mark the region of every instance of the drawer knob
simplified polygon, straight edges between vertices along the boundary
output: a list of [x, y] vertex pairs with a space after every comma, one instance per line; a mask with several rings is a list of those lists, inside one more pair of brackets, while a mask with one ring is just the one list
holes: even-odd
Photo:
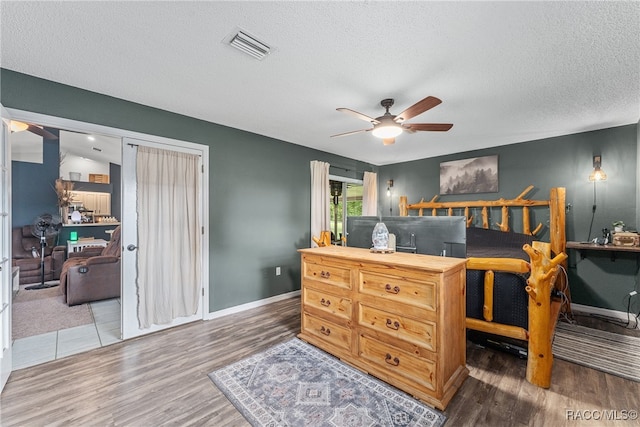
[[326, 279], [330, 278], [330, 272], [321, 271], [320, 275], [322, 278], [326, 278]]
[[322, 306], [329, 307], [331, 303], [330, 300], [325, 300], [323, 297], [320, 302]]
[[392, 357], [388, 352], [385, 357], [385, 362], [393, 366], [398, 366], [400, 362], [398, 358], [396, 357]]
[[399, 322], [397, 321], [392, 321], [391, 319], [387, 319], [386, 322], [386, 326], [391, 329], [396, 330], [398, 330], [400, 326]]
[[397, 294], [401, 291], [400, 290], [399, 286], [395, 286], [392, 288], [390, 284], [386, 284], [385, 286], [385, 290], [389, 293]]
[[321, 333], [327, 336], [329, 336], [331, 332], [329, 328], [325, 328], [323, 325], [320, 330]]

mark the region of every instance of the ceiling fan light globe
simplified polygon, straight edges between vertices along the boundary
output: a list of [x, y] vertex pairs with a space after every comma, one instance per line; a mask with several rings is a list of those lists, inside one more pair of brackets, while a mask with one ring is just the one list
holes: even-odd
[[376, 126], [372, 132], [374, 136], [385, 139], [394, 138], [402, 133], [402, 128], [398, 125], [389, 124], [389, 125]]

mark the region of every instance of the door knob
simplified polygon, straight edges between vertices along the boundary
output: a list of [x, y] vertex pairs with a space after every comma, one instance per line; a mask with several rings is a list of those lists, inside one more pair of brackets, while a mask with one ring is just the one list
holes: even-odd
[[133, 244], [129, 244], [127, 247], [127, 250], [132, 251], [136, 250], [137, 248], [137, 246]]

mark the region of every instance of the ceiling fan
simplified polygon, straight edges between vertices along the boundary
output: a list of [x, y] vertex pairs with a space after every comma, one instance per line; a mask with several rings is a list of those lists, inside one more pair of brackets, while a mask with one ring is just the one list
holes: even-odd
[[41, 127], [36, 125], [14, 120], [10, 120], [9, 126], [11, 133], [15, 132], [28, 131], [40, 136], [46, 139], [57, 139], [59, 137]]
[[338, 137], [350, 135], [363, 132], [372, 132], [374, 136], [382, 138], [384, 145], [390, 145], [395, 143], [395, 137], [399, 135], [404, 131], [410, 133], [414, 133], [417, 131], [448, 131], [454, 124], [436, 123], [406, 123], [404, 122], [440, 104], [442, 101], [436, 97], [428, 96], [397, 115], [392, 115], [389, 111], [390, 107], [394, 105], [394, 99], [383, 99], [380, 104], [386, 109], [385, 114], [377, 118], [373, 118], [366, 115], [347, 108], [337, 108], [337, 111], [348, 113], [373, 124], [372, 128], [354, 131], [333, 135], [330, 137]]

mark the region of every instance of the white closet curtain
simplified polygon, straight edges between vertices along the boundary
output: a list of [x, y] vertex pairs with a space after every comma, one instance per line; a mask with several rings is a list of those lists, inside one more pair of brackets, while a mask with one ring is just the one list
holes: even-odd
[[318, 247], [313, 240], [314, 236], [320, 238], [320, 232], [326, 230], [330, 230], [330, 209], [329, 202], [330, 198], [329, 181], [329, 163], [317, 161], [310, 161], [311, 175], [311, 247]]
[[363, 185], [362, 216], [378, 216], [378, 194], [377, 173], [371, 172], [364, 172]]
[[[198, 155], [138, 146], [137, 161], [138, 258], [137, 264], [138, 316], [141, 328], [148, 328], [153, 324], [167, 324], [177, 318], [194, 315], [197, 311], [200, 298], [201, 276], [201, 248], [199, 187], [200, 181]], [[141, 212], [145, 212], [144, 217], [139, 216]]]

